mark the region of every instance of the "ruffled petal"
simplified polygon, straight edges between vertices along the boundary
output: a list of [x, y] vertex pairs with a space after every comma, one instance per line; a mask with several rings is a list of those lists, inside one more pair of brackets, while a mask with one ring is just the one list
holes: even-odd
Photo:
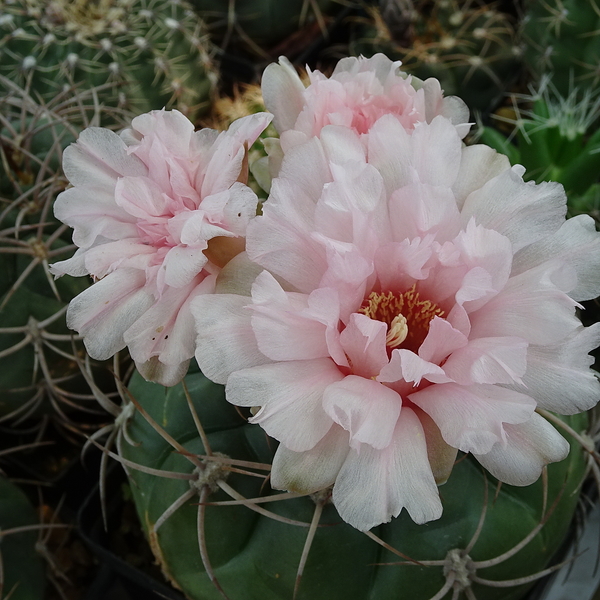
[[537, 403], [527, 395], [493, 385], [481, 385], [463, 386], [453, 383], [448, 383], [428, 387], [410, 395], [408, 399], [427, 413], [435, 422], [439, 428], [445, 441], [450, 445], [463, 451], [481, 454], [488, 453], [494, 444], [505, 439], [504, 424], [508, 423], [517, 424], [528, 420], [535, 409]]
[[474, 453], [474, 457], [496, 478], [510, 485], [525, 486], [532, 484], [538, 479], [544, 466], [550, 463], [562, 460], [569, 454], [569, 443], [546, 420], [536, 413], [533, 413], [530, 420], [520, 424], [506, 424], [505, 429], [506, 439], [494, 445], [490, 451], [481, 455]]
[[74, 298], [69, 305], [67, 312], [67, 326], [83, 335], [86, 348], [90, 356], [97, 360], [106, 360], [125, 347], [124, 332], [154, 304], [154, 298], [145, 288], [145, 275], [141, 271], [130, 269], [120, 269], [110, 274]]
[[319, 442], [312, 449], [301, 452], [295, 452], [280, 444], [273, 459], [270, 481], [273, 488], [285, 490], [303, 494], [313, 493], [333, 485], [341, 467], [349, 452], [349, 433], [342, 428], [334, 424]]
[[237, 371], [229, 377], [226, 388], [227, 401], [239, 406], [262, 407], [250, 421], [259, 424], [268, 434], [282, 442], [289, 449], [296, 452], [301, 452], [312, 449], [332, 427], [333, 421], [324, 410], [322, 405], [324, 392], [328, 386], [344, 377], [330, 359], [314, 359], [316, 360], [282, 362], [254, 367]]
[[375, 381], [354, 375], [349, 375], [342, 380], [327, 387], [323, 394], [323, 407], [326, 413], [338, 424], [350, 433], [350, 446], [357, 450], [365, 443], [377, 449], [383, 449], [389, 445], [401, 408], [401, 398], [396, 392]]
[[251, 301], [249, 297], [230, 294], [216, 294], [214, 295], [201, 295], [191, 302], [190, 309], [195, 319], [197, 334], [195, 356], [202, 372], [210, 379], [217, 383], [225, 384], [230, 374], [238, 370], [272, 362], [259, 351], [250, 321], [251, 313], [247, 308]]
[[360, 451], [351, 450], [339, 472], [333, 490], [333, 501], [342, 519], [363, 532], [379, 524], [388, 522], [405, 507], [413, 520], [420, 524], [439, 518], [442, 513], [442, 506], [428, 459], [424, 433], [418, 418], [410, 408], [403, 408], [395, 428], [392, 441], [386, 449], [378, 450], [368, 445], [361, 446]]

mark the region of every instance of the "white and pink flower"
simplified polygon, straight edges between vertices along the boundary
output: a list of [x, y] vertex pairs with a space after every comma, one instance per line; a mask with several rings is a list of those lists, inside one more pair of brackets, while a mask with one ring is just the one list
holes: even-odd
[[131, 128], [119, 135], [107, 129], [88, 127], [64, 153], [64, 172], [73, 186], [60, 194], [54, 206], [57, 218], [74, 228], [73, 241], [79, 248], [71, 259], [54, 264], [51, 271], [56, 275], [91, 276], [98, 281], [71, 302], [67, 314], [67, 324], [82, 335], [89, 355], [102, 361], [127, 345], [139, 370], [146, 378], [172, 386], [185, 375], [195, 347], [194, 323], [189, 308], [191, 300], [199, 295], [213, 293], [216, 275], [228, 260], [243, 249], [247, 224], [256, 213], [257, 197], [245, 184], [247, 149], [270, 122], [271, 116], [264, 113], [237, 120], [226, 133], [207, 129], [196, 132], [191, 122], [178, 111], [154, 111], [134, 118]]
[[366, 134], [380, 117], [387, 114], [391, 115], [408, 131], [412, 131], [416, 124], [424, 121], [429, 123], [435, 116], [443, 115], [455, 124], [462, 138], [469, 132], [469, 109], [460, 98], [452, 96], [444, 97], [438, 79], [430, 78], [424, 81], [400, 71], [401, 61], [392, 61], [383, 54], [377, 54], [370, 58], [360, 57], [348, 57], [340, 60], [329, 78], [319, 71], [307, 69], [309, 82], [306, 87], [294, 68], [285, 57], [267, 67], [264, 72], [261, 85], [265, 105], [274, 115], [274, 124], [280, 135], [281, 145], [284, 152], [293, 146], [319, 136], [324, 126], [333, 125], [348, 127], [360, 134]]
[[[455, 123], [441, 115], [407, 123], [395, 114], [374, 114], [367, 138], [353, 120], [314, 119], [321, 130], [306, 130], [307, 140], [289, 146], [262, 213], [248, 225], [246, 251], [233, 258], [218, 276], [214, 295], [197, 296], [190, 305], [199, 330], [196, 358], [206, 376], [226, 386], [227, 399], [235, 405], [260, 408], [251, 420], [279, 441], [270, 479], [275, 488], [310, 493], [333, 485], [333, 501], [343, 519], [362, 531], [389, 520], [405, 508], [418, 524], [440, 517], [442, 509], [437, 486], [448, 478], [458, 450], [469, 452], [497, 478], [512, 485], [526, 485], [536, 480], [545, 464], [565, 458], [569, 445], [549, 423], [535, 412], [538, 407], [569, 415], [593, 407], [600, 396], [600, 387], [590, 368], [589, 352], [600, 343], [600, 325], [584, 328], [575, 313], [578, 302], [600, 294], [600, 239], [587, 215], [565, 220], [565, 196], [561, 185], [524, 183], [520, 166], [511, 168], [505, 157], [484, 146], [464, 147]], [[305, 106], [294, 102], [283, 98], [277, 126], [288, 132], [297, 126]], [[294, 107], [294, 118], [281, 118], [286, 105]]]

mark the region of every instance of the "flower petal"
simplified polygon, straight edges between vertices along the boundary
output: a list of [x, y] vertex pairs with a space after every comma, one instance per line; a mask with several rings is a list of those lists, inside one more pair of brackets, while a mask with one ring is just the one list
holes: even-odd
[[488, 452], [496, 442], [504, 440], [505, 436], [503, 423], [521, 423], [529, 419], [536, 406], [536, 402], [526, 395], [493, 385], [481, 385], [463, 386], [453, 383], [430, 386], [410, 395], [408, 399], [427, 413], [435, 422], [439, 428], [445, 441], [450, 445], [463, 451], [481, 454]]
[[394, 391], [375, 381], [354, 375], [349, 375], [340, 381], [329, 385], [323, 393], [323, 409], [333, 420], [350, 433], [350, 446], [356, 450], [363, 444], [367, 444], [377, 449], [382, 449], [389, 446], [400, 411], [402, 402], [400, 396]]
[[530, 420], [519, 424], [507, 424], [505, 428], [506, 440], [495, 444], [489, 452], [481, 455], [474, 453], [474, 457], [496, 478], [510, 485], [521, 486], [530, 485], [538, 479], [544, 466], [550, 463], [562, 460], [569, 454], [569, 444], [545, 419], [536, 413], [533, 413]]
[[227, 382], [226, 393], [227, 400], [235, 405], [251, 407], [260, 405], [261, 409], [249, 422], [259, 423], [268, 434], [282, 442], [288, 449], [298, 452], [309, 450], [315, 446], [331, 428], [333, 421], [322, 408], [324, 390], [330, 385], [344, 377], [330, 359], [314, 359], [316, 360], [282, 362], [254, 367], [237, 371], [231, 374]]
[[145, 273], [132, 269], [120, 269], [110, 274], [74, 298], [69, 305], [67, 312], [67, 326], [83, 335], [86, 348], [91, 357], [98, 360], [106, 360], [125, 346], [124, 333], [154, 302], [154, 298], [145, 287]]
[[349, 452], [349, 435], [344, 429], [334, 424], [321, 440], [312, 449], [301, 452], [295, 452], [280, 444], [273, 459], [271, 474], [271, 486], [276, 489], [281, 489], [303, 494], [310, 494], [333, 485], [341, 467]]
[[439, 518], [442, 513], [442, 507], [433, 475], [428, 460], [425, 439], [420, 421], [411, 409], [404, 407], [397, 422], [392, 441], [386, 449], [378, 450], [368, 445], [361, 446], [360, 451], [351, 449], [338, 475], [333, 490], [333, 501], [342, 519], [363, 532], [379, 524], [388, 522], [405, 507], [413, 520], [420, 524]]

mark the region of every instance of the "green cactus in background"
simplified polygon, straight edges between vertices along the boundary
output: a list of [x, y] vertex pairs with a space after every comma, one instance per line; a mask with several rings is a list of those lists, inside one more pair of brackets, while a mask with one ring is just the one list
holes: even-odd
[[553, 84], [562, 96], [566, 97], [576, 88], [593, 90], [598, 90], [600, 82], [600, 37], [598, 33], [600, 26], [600, 7], [595, 0], [588, 1], [576, 0], [526, 0], [524, 4], [525, 12], [522, 24], [522, 33], [525, 44], [523, 57], [527, 66], [537, 78], [550, 73]]
[[465, 3], [457, 0], [409, 0], [403, 3], [396, 0], [382, 0], [379, 7], [367, 7], [369, 17], [355, 26], [354, 40], [351, 44], [351, 53], [369, 56], [381, 51], [394, 60], [399, 59], [403, 62], [403, 69], [423, 79], [434, 77], [439, 79], [446, 95], [456, 95], [462, 98], [471, 109], [486, 111], [501, 99], [509, 83], [518, 74], [521, 49], [517, 42], [515, 26], [511, 17], [489, 4], [478, 1]]
[[545, 76], [537, 91], [531, 94], [512, 95], [512, 108], [494, 116], [497, 121], [508, 123], [512, 130], [508, 137], [490, 126], [480, 127], [476, 137], [482, 142], [507, 155], [513, 165], [520, 164], [526, 168], [525, 177], [538, 183], [549, 180], [563, 184], [573, 213], [590, 212], [597, 197], [596, 190], [600, 171], [600, 132], [595, 125], [600, 115], [600, 97], [588, 89], [581, 93], [574, 89], [566, 98], [555, 88], [549, 76]]
[[164, 107], [177, 108], [192, 118], [206, 108], [217, 78], [211, 59], [211, 51], [203, 25], [184, 2], [160, 0], [100, 0], [96, 2], [61, 0], [44, 1], [40, 0], [0, 0], [0, 74], [47, 101], [66, 90], [75, 88], [84, 89], [111, 83], [99, 95], [98, 101], [104, 105], [125, 107], [139, 113]]
[[[69, 278], [55, 282], [48, 269], [50, 263], [69, 257], [75, 249], [71, 244], [69, 229], [54, 218], [52, 208], [55, 196], [68, 185], [61, 167], [63, 148], [77, 137], [85, 126], [101, 124], [121, 128], [131, 116], [119, 108], [99, 110], [97, 88], [61, 94], [49, 102], [34, 98], [35, 94], [0, 76], [0, 357], [3, 367], [0, 374], [0, 421], [18, 425], [35, 416], [38, 426], [43, 427], [42, 416], [48, 416], [68, 429], [78, 428], [72, 419], [74, 412], [88, 416], [100, 413], [85, 377], [100, 377], [105, 391], [114, 390], [113, 377], [102, 367], [86, 362], [83, 346], [66, 327], [64, 316], [68, 302], [88, 285], [86, 281]], [[81, 367], [90, 372], [81, 373]]]
[[[121, 458], [127, 471], [138, 512], [154, 553], [166, 577], [190, 599], [298, 600], [397, 599], [400, 595], [418, 600], [467, 598], [515, 600], [523, 597], [533, 580], [548, 572], [547, 564], [563, 540], [578, 501], [578, 491], [587, 470], [583, 451], [574, 440], [569, 458], [548, 468], [547, 477], [524, 489], [497, 485], [468, 456], [458, 461], [448, 482], [440, 490], [445, 510], [441, 520], [418, 526], [404, 512], [396, 519], [365, 534], [342, 522], [329, 500], [328, 490], [308, 497], [269, 490], [268, 474], [276, 444], [261, 428], [247, 423], [234, 407], [226, 403], [222, 386], [211, 383], [199, 372], [190, 372], [182, 384], [169, 389], [143, 381], [139, 375], [134, 375], [127, 394], [138, 410], [129, 420], [128, 435], [135, 443], [121, 443]], [[576, 436], [587, 426], [586, 414], [566, 418]]]
[[325, 14], [340, 6], [333, 0], [251, 0], [190, 0], [196, 12], [210, 27], [215, 43], [226, 49], [230, 44], [242, 47], [263, 58], [268, 56], [266, 50], [306, 26], [316, 25], [322, 32], [326, 30]]
[[46, 586], [45, 566], [41, 558], [36, 551], [36, 544], [38, 537], [36, 529], [40, 528], [35, 511], [24, 494], [19, 488], [4, 477], [0, 477], [0, 561], [2, 577], [0, 581], [0, 591], [1, 597], [13, 600], [42, 600], [45, 595], [44, 591]]

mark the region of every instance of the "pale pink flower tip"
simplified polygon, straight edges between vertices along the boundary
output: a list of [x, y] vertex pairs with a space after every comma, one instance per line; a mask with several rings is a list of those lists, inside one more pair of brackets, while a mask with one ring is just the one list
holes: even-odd
[[88, 127], [64, 153], [64, 171], [72, 186], [57, 197], [55, 208], [57, 218], [74, 228], [73, 241], [79, 248], [72, 258], [52, 265], [54, 275], [91, 276], [98, 281], [71, 302], [67, 314], [67, 325], [81, 333], [90, 356], [102, 361], [127, 345], [139, 370], [146, 378], [172, 386], [182, 378], [194, 353], [194, 325], [189, 306], [193, 297], [213, 292], [216, 275], [228, 260], [243, 249], [246, 226], [256, 212], [257, 196], [242, 182], [245, 152], [272, 119], [268, 114], [254, 115], [237, 121], [226, 133], [209, 130], [195, 131], [192, 123], [179, 111], [151, 111], [133, 119], [131, 128], [119, 135], [107, 129]]
[[436, 116], [441, 114], [453, 121], [462, 138], [469, 131], [469, 110], [463, 101], [456, 97], [444, 97], [438, 80], [431, 78], [424, 82], [400, 71], [400, 61], [393, 62], [383, 54], [377, 54], [370, 58], [360, 57], [350, 57], [340, 60], [329, 79], [319, 71], [308, 70], [309, 83], [306, 88], [293, 67], [285, 57], [280, 58], [279, 64], [271, 64], [265, 70], [262, 80], [262, 88], [265, 105], [274, 115], [274, 124], [280, 134], [282, 148], [285, 152], [292, 146], [319, 135], [324, 126], [331, 125], [347, 126], [360, 134], [366, 134], [382, 115], [392, 115], [409, 132], [421, 121], [430, 122]]
[[[595, 406], [600, 390], [588, 353], [600, 343], [600, 324], [584, 328], [575, 313], [578, 302], [600, 294], [600, 237], [590, 216], [565, 220], [566, 198], [559, 183], [524, 183], [521, 169], [486, 146], [464, 146], [454, 123], [441, 115], [408, 127], [395, 113], [378, 117], [367, 136], [349, 123], [324, 124], [318, 135], [288, 150], [262, 214], [248, 226], [246, 251], [228, 264], [215, 294], [198, 297], [191, 304], [199, 333], [196, 356], [202, 371], [213, 380], [226, 384], [227, 399], [235, 405], [260, 408], [251, 419], [279, 442], [270, 477], [274, 487], [308, 494], [333, 485], [333, 501], [343, 520], [364, 531], [397, 516], [404, 507], [417, 524], [438, 518], [443, 510], [437, 486], [448, 478], [458, 451], [469, 452], [497, 478], [511, 485], [528, 485], [538, 478], [544, 465], [565, 458], [569, 447], [565, 439], [535, 410], [541, 408], [568, 415]], [[283, 111], [283, 127], [295, 126], [300, 110], [289, 120]]]

